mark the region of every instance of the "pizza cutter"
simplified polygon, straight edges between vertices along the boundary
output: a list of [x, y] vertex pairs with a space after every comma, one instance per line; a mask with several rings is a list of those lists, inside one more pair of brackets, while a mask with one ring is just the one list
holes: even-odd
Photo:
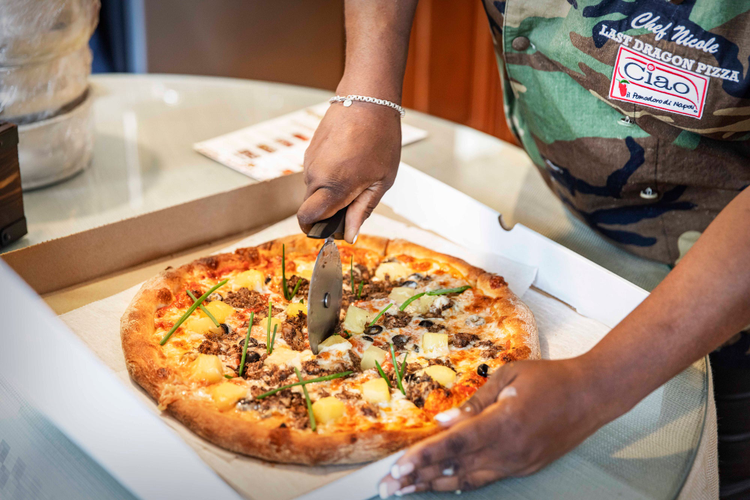
[[333, 333], [339, 319], [343, 289], [343, 279], [341, 259], [335, 240], [344, 238], [344, 228], [346, 212], [346, 206], [330, 218], [316, 223], [308, 233], [308, 237], [326, 240], [318, 254], [310, 282], [308, 297], [308, 310], [307, 323], [309, 344], [313, 353], [318, 355], [318, 345]]

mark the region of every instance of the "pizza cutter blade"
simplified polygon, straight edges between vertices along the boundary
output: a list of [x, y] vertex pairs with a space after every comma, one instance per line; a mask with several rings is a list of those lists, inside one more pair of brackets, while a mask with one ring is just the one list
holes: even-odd
[[343, 289], [343, 281], [342, 266], [339, 252], [334, 240], [343, 238], [346, 207], [330, 218], [315, 224], [308, 235], [313, 238], [327, 238], [317, 257], [310, 283], [308, 297], [308, 312], [307, 323], [309, 344], [313, 353], [318, 355], [318, 345], [333, 333], [339, 319]]

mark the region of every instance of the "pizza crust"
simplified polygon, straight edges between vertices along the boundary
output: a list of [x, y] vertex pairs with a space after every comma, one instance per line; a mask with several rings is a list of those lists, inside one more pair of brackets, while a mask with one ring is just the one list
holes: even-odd
[[[312, 240], [303, 235], [295, 235], [270, 241], [256, 247], [237, 249], [235, 253], [210, 256], [176, 269], [169, 268], [145, 283], [134, 298], [121, 319], [121, 336], [127, 369], [133, 380], [146, 390], [163, 408], [197, 434], [218, 445], [232, 451], [276, 462], [306, 464], [351, 464], [375, 460], [412, 444], [439, 431], [439, 427], [433, 423], [418, 429], [388, 431], [373, 429], [332, 434], [319, 434], [271, 425], [263, 421], [248, 421], [231, 412], [221, 412], [206, 400], [170, 398], [165, 392], [167, 385], [180, 385], [179, 375], [171, 370], [158, 345], [153, 343], [156, 311], [172, 302], [176, 294], [197, 267], [211, 271], [246, 260], [253, 262], [260, 255], [281, 255], [283, 244], [288, 252], [315, 251], [323, 244], [323, 240]], [[430, 258], [450, 266], [458, 271], [474, 286], [486, 295], [497, 299], [503, 313], [508, 313], [522, 344], [530, 350], [529, 359], [540, 359], [539, 342], [533, 313], [510, 290], [502, 278], [473, 266], [458, 258], [436, 252], [410, 242], [360, 234], [355, 247], [372, 250], [383, 256], [407, 255], [416, 258]]]

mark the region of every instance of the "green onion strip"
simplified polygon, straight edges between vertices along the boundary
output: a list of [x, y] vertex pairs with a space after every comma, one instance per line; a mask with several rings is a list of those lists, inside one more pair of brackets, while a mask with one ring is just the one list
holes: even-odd
[[[215, 325], [215, 326], [219, 327], [220, 325], [219, 323], [213, 315], [207, 310], [205, 306], [201, 303], [199, 306], [202, 312], [203, 312], [210, 318]], [[197, 302], [197, 300], [198, 300], [190, 290], [188, 290], [187, 293], [193, 301], [193, 302]]]
[[268, 354], [272, 354], [275, 342], [275, 340], [278, 324], [275, 324], [274, 327], [273, 334], [271, 338], [270, 349], [270, 353]]
[[408, 299], [400, 306], [399, 310], [404, 311], [409, 304], [414, 301], [425, 295], [430, 296], [437, 296], [455, 293], [459, 294], [473, 287], [467, 285], [461, 287], [446, 289], [441, 289], [418, 293]]
[[396, 376], [397, 385], [402, 394], [407, 395], [402, 384], [402, 376], [399, 370], [398, 361], [396, 360], [395, 349], [393, 343], [389, 343], [392, 360], [392, 362]]
[[378, 313], [378, 315], [366, 326], [373, 326], [377, 321], [393, 304], [389, 303], [385, 308]]
[[177, 329], [195, 310], [207, 297], [217, 289], [227, 283], [229, 279], [224, 279], [216, 285], [203, 294], [197, 301], [193, 303], [183, 316], [176, 322], [167, 334], [165, 334], [159, 344], [163, 346]]
[[315, 432], [316, 430], [316, 423], [312, 407], [312, 404], [307, 390], [306, 385], [303, 380], [300, 371], [295, 367], [294, 369], [299, 380], [302, 384], [302, 387], [305, 398], [312, 431]]
[[392, 386], [389, 380], [378, 361], [376, 360], [375, 359], [375, 364], [378, 371], [381, 376], [386, 382], [389, 388], [393, 387]]
[[239, 376], [242, 377], [243, 375], [245, 364], [247, 350], [251, 333], [251, 329], [254, 321], [254, 311], [250, 316], [248, 324], [248, 328], [243, 348], [242, 353], [240, 366], [239, 371]]
[[254, 397], [254, 399], [261, 399], [272, 395], [283, 390], [296, 386], [304, 385], [314, 383], [322, 382], [339, 378], [345, 377], [353, 373], [353, 371], [346, 371], [339, 373], [328, 375], [290, 384], [285, 385]]
[[267, 324], [267, 335], [266, 339], [267, 349], [267, 353], [270, 355], [272, 351], [271, 344], [271, 330], [272, 308], [272, 301], [269, 300], [269, 306]]
[[284, 297], [288, 302], [290, 299], [288, 295], [287, 282], [285, 272], [285, 246], [283, 243], [282, 248], [282, 288]]

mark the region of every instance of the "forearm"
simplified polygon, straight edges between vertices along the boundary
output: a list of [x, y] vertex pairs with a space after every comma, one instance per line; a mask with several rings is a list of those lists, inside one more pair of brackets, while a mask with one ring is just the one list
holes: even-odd
[[599, 395], [616, 395], [618, 402], [613, 401], [614, 416], [627, 410], [652, 391], [687, 367], [696, 360], [709, 353], [750, 323], [750, 189], [746, 189], [721, 212], [684, 258], [650, 296], [615, 328], [589, 353], [583, 357], [590, 369], [597, 372]]
[[400, 103], [410, 32], [418, 0], [345, 0], [346, 54], [345, 73], [337, 89], [338, 94], [355, 94], [372, 96]]

